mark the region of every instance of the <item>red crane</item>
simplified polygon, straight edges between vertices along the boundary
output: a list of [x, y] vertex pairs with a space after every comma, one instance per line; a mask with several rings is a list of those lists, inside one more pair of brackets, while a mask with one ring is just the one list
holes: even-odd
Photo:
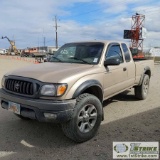
[[143, 42], [144, 40], [142, 36], [142, 31], [144, 26], [145, 16], [146, 15], [143, 15], [136, 13], [136, 15], [133, 15], [132, 18], [132, 25], [131, 30], [132, 34], [131, 41], [131, 48], [137, 48], [138, 50], [138, 55], [135, 55], [134, 58], [144, 58], [143, 49]]
[[133, 58], [144, 58], [143, 49], [143, 43], [144, 39], [143, 35], [143, 31], [145, 19], [145, 15], [140, 14], [136, 13], [137, 14], [132, 16], [131, 30], [125, 30], [124, 33], [124, 39], [131, 39], [131, 44], [130, 48], [132, 51], [137, 50], [138, 52], [138, 54], [134, 55], [133, 53]]

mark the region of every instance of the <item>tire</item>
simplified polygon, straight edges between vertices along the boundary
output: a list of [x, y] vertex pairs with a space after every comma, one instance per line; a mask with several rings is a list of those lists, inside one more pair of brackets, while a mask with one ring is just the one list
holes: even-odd
[[23, 120], [32, 120], [30, 118], [24, 117], [20, 115], [16, 114], [15, 114], [17, 117]]
[[140, 86], [136, 86], [135, 89], [135, 97], [141, 100], [143, 100], [147, 98], [148, 93], [149, 89], [149, 85], [150, 79], [148, 75], [144, 74], [143, 80], [141, 85]]
[[62, 125], [62, 129], [64, 133], [66, 136], [74, 141], [79, 143], [84, 142], [94, 137], [98, 130], [102, 120], [102, 116], [103, 112], [102, 109], [102, 105], [99, 99], [93, 95], [87, 93], [83, 93], [85, 94], [81, 94], [78, 98], [77, 96], [77, 103], [76, 103], [73, 115], [73, 119], [72, 119], [66, 123], [63, 123]]

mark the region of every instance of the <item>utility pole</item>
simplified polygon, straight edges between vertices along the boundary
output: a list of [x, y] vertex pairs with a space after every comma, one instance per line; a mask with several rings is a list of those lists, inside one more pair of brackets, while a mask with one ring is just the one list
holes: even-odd
[[58, 47], [58, 32], [57, 31], [58, 27], [61, 27], [57, 25], [57, 16], [55, 16], [55, 27], [54, 25], [56, 34], [56, 40], [55, 45], [56, 43], [56, 50]]
[[44, 38], [44, 51], [45, 49], [45, 36]]
[[46, 43], [45, 45], [46, 41], [46, 38], [44, 32], [44, 26], [43, 29], [43, 33], [42, 38], [43, 36], [43, 50], [47, 50], [45, 48]]

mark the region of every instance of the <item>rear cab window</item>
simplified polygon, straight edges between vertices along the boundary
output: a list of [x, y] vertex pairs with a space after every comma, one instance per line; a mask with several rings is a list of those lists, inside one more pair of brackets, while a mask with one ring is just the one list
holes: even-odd
[[124, 43], [120, 44], [122, 45], [122, 47], [124, 54], [125, 60], [126, 62], [130, 62], [131, 60], [130, 53], [128, 48], [126, 44]]

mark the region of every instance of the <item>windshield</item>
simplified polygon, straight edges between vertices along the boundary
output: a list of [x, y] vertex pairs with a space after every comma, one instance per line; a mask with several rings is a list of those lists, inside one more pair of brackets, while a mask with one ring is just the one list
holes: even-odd
[[49, 62], [58, 62], [71, 63], [75, 63], [92, 64], [98, 64], [98, 63], [100, 59], [101, 55], [104, 45], [103, 43], [99, 43], [96, 42], [92, 43], [72, 43], [63, 45], [55, 54], [55, 55], [50, 58]]

